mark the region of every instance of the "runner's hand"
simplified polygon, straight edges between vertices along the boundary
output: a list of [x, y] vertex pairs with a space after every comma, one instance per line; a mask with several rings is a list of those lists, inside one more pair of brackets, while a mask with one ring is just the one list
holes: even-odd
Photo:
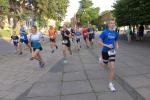
[[111, 44], [107, 45], [107, 47], [111, 49], [112, 47], [113, 49], [113, 45]]

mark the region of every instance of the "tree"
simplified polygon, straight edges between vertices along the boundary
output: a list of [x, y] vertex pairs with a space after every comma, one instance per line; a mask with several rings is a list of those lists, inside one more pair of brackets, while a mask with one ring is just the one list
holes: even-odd
[[93, 8], [95, 7], [92, 7], [93, 4], [91, 0], [81, 0], [80, 2], [79, 0], [80, 6], [77, 13], [77, 19], [79, 19], [79, 24], [84, 25], [88, 24], [89, 23], [94, 19], [98, 18], [99, 14], [99, 9], [100, 11], [99, 7]]
[[146, 24], [150, 24], [150, 7], [147, 5], [150, 5], [150, 4], [149, 0], [119, 0], [114, 4], [113, 8], [114, 7], [113, 13], [116, 18], [116, 21], [119, 26], [132, 25], [136, 25], [141, 23]]
[[4, 6], [6, 9], [5, 14], [9, 16], [9, 17], [13, 17], [12, 16], [19, 21], [20, 20], [26, 20], [30, 17], [38, 20], [39, 24], [39, 25], [43, 25], [44, 22], [45, 24], [47, 20], [45, 20], [49, 18], [54, 19], [60, 21], [62, 21], [66, 13], [69, 1], [70, 0], [0, 0], [1, 4], [2, 5], [6, 5]]
[[[36, 16], [37, 16], [39, 20], [44, 20], [44, 17], [46, 17], [46, 19], [50, 19], [54, 19], [58, 21], [62, 21], [64, 18], [67, 11], [67, 9], [69, 2], [68, 0], [45, 0], [47, 1], [43, 0], [37, 0], [33, 2], [33, 4], [35, 7], [35, 8], [34, 12]], [[45, 21], [46, 22], [48, 20], [45, 20]]]

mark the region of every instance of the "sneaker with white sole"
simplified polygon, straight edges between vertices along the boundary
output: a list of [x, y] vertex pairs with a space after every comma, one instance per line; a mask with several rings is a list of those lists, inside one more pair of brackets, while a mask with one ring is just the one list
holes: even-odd
[[67, 64], [69, 62], [66, 60], [64, 60], [64, 64]]
[[116, 90], [113, 83], [110, 82], [109, 85], [110, 90], [113, 92], [117, 91]]

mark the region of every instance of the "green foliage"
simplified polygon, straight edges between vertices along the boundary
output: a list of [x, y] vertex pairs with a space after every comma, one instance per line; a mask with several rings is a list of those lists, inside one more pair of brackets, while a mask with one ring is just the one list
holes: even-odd
[[67, 0], [36, 0], [35, 2], [34, 0], [35, 11], [34, 9], [35, 14], [39, 15], [39, 14], [44, 16], [42, 17], [50, 18], [58, 20], [62, 20], [64, 18], [67, 11], [67, 9], [69, 1]]
[[150, 3], [149, 0], [119, 0], [114, 4], [113, 8], [114, 6], [114, 10], [113, 13], [116, 18], [116, 21], [119, 26], [130, 25], [136, 25], [141, 23], [146, 24], [150, 24], [150, 6], [149, 8]]
[[68, 3], [69, 5], [69, 0], [32, 0], [32, 5], [34, 6], [28, 5], [27, 4], [25, 0], [0, 0], [0, 6], [3, 5], [5, 11], [4, 11], [6, 15], [15, 17], [18, 20], [25, 20], [32, 16], [35, 16], [39, 23], [39, 26], [45, 25], [43, 23], [49, 18], [61, 21], [63, 20], [67, 11]]
[[80, 22], [78, 22], [82, 25], [85, 25], [89, 23], [94, 19], [98, 18], [99, 14], [99, 10], [100, 10], [97, 6], [96, 8], [92, 7], [93, 4], [91, 0], [82, 0], [78, 3], [80, 3], [80, 6], [77, 13], [77, 18], [78, 18]]
[[60, 21], [56, 21], [56, 29], [59, 30], [61, 26], [61, 25]]
[[9, 1], [7, 0], [0, 0], [0, 7], [3, 7], [0, 9], [1, 11], [0, 12], [4, 14], [6, 14], [8, 11], [9, 5]]
[[11, 36], [10, 30], [0, 30], [0, 37], [10, 37], [10, 34]]

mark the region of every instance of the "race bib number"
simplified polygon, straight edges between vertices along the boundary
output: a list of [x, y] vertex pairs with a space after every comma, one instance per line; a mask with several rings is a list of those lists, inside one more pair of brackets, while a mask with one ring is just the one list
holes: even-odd
[[80, 39], [80, 36], [76, 36], [77, 39]]
[[24, 36], [20, 36], [20, 39], [24, 39]]
[[109, 56], [114, 55], [116, 54], [116, 50], [112, 49], [113, 50], [109, 50], [108, 53]]
[[88, 32], [91, 34], [92, 34], [95, 32], [93, 31]]
[[55, 36], [50, 36], [52, 38]]
[[18, 42], [18, 40], [13, 40], [13, 42]]
[[69, 42], [67, 40], [63, 40], [62, 43], [67, 44]]

